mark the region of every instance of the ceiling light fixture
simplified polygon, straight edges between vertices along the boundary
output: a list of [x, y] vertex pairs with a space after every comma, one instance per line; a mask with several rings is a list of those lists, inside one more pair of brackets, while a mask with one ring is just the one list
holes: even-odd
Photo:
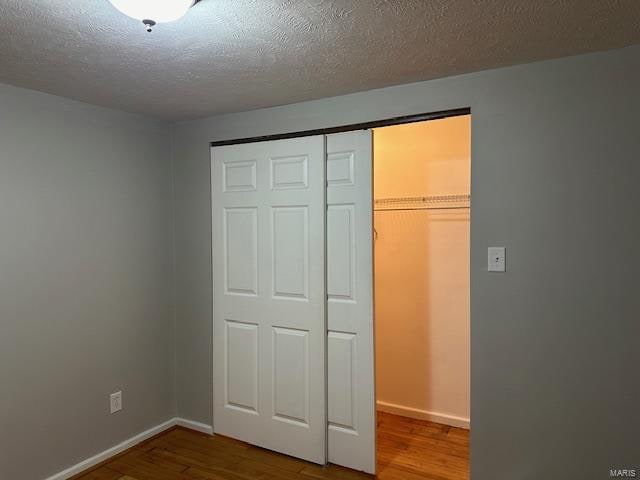
[[117, 10], [130, 17], [141, 21], [146, 27], [147, 32], [151, 32], [154, 26], [159, 23], [165, 23], [177, 20], [186, 14], [190, 7], [191, 7], [200, 0], [108, 0]]

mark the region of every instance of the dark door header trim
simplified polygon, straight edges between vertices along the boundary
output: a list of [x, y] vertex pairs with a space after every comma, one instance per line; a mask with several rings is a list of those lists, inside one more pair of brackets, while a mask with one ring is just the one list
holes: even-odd
[[470, 108], [461, 108], [455, 109], [428, 113], [394, 117], [376, 121], [311, 130], [301, 131], [279, 134], [243, 138], [210, 142], [210, 146], [213, 147], [269, 141], [294, 138], [317, 135], [324, 135], [343, 132], [374, 128], [439, 119], [458, 116], [467, 115], [471, 113]]

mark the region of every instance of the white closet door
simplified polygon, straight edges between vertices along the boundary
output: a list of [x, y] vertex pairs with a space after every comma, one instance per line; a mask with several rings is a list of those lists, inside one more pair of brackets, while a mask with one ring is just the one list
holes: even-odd
[[372, 189], [372, 130], [364, 130], [327, 136], [327, 204], [328, 331], [328, 441], [330, 462], [371, 473], [375, 473], [375, 421], [373, 312]]
[[262, 447], [322, 464], [326, 462], [326, 431], [325, 208], [325, 137], [310, 137], [212, 148], [212, 192], [214, 299], [214, 432], [242, 440]]

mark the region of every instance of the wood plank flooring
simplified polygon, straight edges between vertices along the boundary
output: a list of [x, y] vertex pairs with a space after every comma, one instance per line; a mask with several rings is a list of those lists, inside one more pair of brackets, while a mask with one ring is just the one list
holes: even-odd
[[[177, 427], [147, 441], [102, 464], [97, 468], [72, 478], [86, 480], [362, 480], [375, 477], [333, 465], [326, 468], [220, 436], [210, 436], [182, 428]], [[416, 420], [378, 412], [377, 478], [384, 480], [467, 480], [469, 475], [468, 458], [468, 431], [426, 421]]]

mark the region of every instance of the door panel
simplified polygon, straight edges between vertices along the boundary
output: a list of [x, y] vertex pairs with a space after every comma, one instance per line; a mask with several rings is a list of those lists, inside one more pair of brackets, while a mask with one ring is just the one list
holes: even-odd
[[338, 332], [328, 332], [328, 376], [331, 380], [332, 394], [329, 398], [328, 415], [332, 426], [356, 432], [357, 428], [356, 416], [358, 409], [356, 403], [357, 394], [355, 380], [358, 374], [356, 370], [357, 364], [356, 358], [357, 354], [355, 334]]
[[329, 205], [327, 212], [327, 242], [331, 257], [328, 267], [328, 300], [333, 301], [355, 301], [354, 295], [356, 275], [355, 204], [346, 205]]
[[374, 384], [373, 304], [372, 192], [372, 131], [367, 130], [327, 135], [327, 253], [328, 333], [327, 337], [328, 359], [328, 441], [330, 462], [371, 473], [375, 473], [375, 407]]
[[308, 404], [309, 400], [309, 382], [308, 359], [309, 349], [308, 345], [309, 335], [307, 331], [275, 327], [273, 331], [274, 351], [274, 376], [275, 380], [274, 401], [274, 417], [281, 421], [294, 422], [307, 426], [309, 422]]
[[309, 228], [308, 221], [308, 209], [304, 206], [288, 206], [286, 207], [272, 207], [272, 217], [273, 271], [273, 295], [278, 298], [289, 299], [308, 300], [308, 281], [309, 243], [308, 232]]
[[225, 288], [227, 294], [234, 294], [256, 295], [258, 282], [257, 273], [257, 246], [258, 242], [257, 233], [257, 208], [225, 208], [223, 212], [224, 216], [224, 224]]
[[225, 341], [227, 353], [226, 358], [225, 387], [227, 405], [255, 414], [258, 410], [258, 325], [227, 320], [225, 323], [226, 327], [226, 336]]
[[326, 379], [325, 190], [325, 140], [323, 136], [301, 138], [212, 148], [212, 196], [214, 299], [214, 432], [236, 438], [263, 447], [318, 463], [326, 462]]

